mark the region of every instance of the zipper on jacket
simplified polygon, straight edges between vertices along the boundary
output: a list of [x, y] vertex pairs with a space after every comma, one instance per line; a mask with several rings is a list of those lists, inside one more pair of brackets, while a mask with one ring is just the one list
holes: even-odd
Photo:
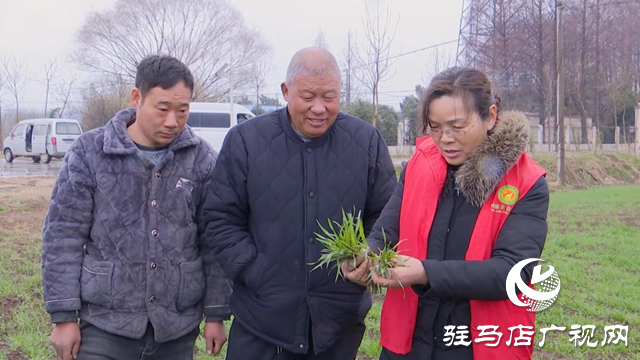
[[454, 190], [456, 197], [460, 197], [461, 193], [460, 187], [459, 187], [457, 179], [453, 180], [455, 181], [454, 186]]

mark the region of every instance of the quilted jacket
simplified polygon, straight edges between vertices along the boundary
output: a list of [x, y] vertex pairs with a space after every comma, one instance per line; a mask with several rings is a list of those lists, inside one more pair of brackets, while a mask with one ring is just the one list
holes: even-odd
[[[341, 221], [341, 209], [362, 211], [367, 234], [396, 186], [396, 175], [387, 147], [377, 130], [362, 120], [340, 113], [331, 128], [320, 137], [304, 142], [291, 126], [288, 112], [285, 108], [250, 120], [231, 129], [221, 149], [205, 208], [205, 219], [208, 223], [207, 238], [226, 274], [235, 283], [230, 305], [235, 318], [256, 336], [294, 353], [321, 352], [329, 348], [340, 334], [363, 320], [371, 305], [371, 298], [363, 287], [340, 279], [336, 283], [335, 272], [324, 268], [313, 271], [310, 264], [318, 260], [323, 246], [315, 240], [314, 232], [319, 231], [318, 221], [326, 226], [328, 219]], [[309, 349], [309, 331], [311, 327], [314, 349]]]
[[215, 151], [186, 127], [171, 144], [164, 159], [156, 166], [144, 157], [127, 133], [126, 127], [135, 120], [135, 109], [127, 109], [120, 112], [104, 127], [83, 134], [68, 152], [53, 190], [49, 211], [44, 222], [42, 255], [44, 299], [54, 322], [76, 319], [74, 311], [79, 311], [80, 318], [107, 332], [131, 338], [141, 338], [146, 331], [149, 320], [154, 327], [156, 341], [163, 342], [183, 336], [199, 325], [204, 314], [221, 318], [229, 316], [228, 300], [231, 292], [230, 284], [210, 251], [203, 247], [205, 226], [202, 210], [217, 155]]

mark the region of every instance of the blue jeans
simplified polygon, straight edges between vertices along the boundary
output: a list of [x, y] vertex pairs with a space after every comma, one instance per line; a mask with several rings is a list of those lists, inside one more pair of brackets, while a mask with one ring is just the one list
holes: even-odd
[[81, 320], [80, 324], [81, 336], [81, 342], [78, 355], [78, 360], [193, 360], [195, 341], [200, 331], [198, 327], [188, 334], [178, 339], [163, 343], [157, 343], [154, 339], [154, 330], [150, 323], [144, 336], [140, 339], [133, 339], [112, 334], [104, 331], [86, 322]]

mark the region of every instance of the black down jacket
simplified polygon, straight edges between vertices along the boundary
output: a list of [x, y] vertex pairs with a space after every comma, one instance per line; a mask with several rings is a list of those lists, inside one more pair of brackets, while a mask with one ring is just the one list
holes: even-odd
[[315, 240], [314, 232], [320, 231], [316, 221], [326, 224], [328, 219], [341, 221], [341, 209], [362, 211], [367, 234], [374, 224], [396, 185], [396, 174], [387, 148], [377, 129], [362, 120], [340, 113], [332, 126], [324, 135], [305, 143], [291, 126], [288, 112], [285, 108], [250, 120], [235, 127], [229, 132], [221, 150], [213, 176], [205, 210], [208, 240], [224, 271], [234, 284], [231, 306], [232, 314], [254, 335], [294, 353], [307, 353], [309, 349], [309, 329], [312, 328], [314, 352], [319, 353], [329, 348], [340, 334], [363, 320], [371, 305], [370, 297], [363, 287], [340, 279], [336, 282], [335, 273], [323, 268], [312, 272], [309, 264], [318, 260], [323, 246]]

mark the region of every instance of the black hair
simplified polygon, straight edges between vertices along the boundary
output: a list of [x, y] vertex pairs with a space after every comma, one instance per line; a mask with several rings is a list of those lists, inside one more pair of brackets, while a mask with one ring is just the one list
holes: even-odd
[[142, 100], [150, 90], [156, 87], [160, 87], [165, 90], [170, 88], [182, 81], [190, 90], [193, 95], [194, 88], [194, 80], [192, 74], [186, 65], [179, 60], [170, 56], [153, 55], [145, 58], [137, 65], [137, 70], [135, 84], [136, 88], [140, 89]]
[[460, 95], [467, 106], [467, 110], [476, 112], [483, 121], [488, 119], [490, 114], [489, 110], [492, 105], [496, 105], [498, 112], [501, 110], [501, 100], [488, 75], [482, 71], [474, 68], [456, 67], [452, 67], [440, 73], [434, 77], [429, 86], [423, 93], [420, 109], [420, 113], [423, 123], [423, 131], [424, 133], [429, 125], [429, 107], [432, 101], [443, 96], [452, 95]]

